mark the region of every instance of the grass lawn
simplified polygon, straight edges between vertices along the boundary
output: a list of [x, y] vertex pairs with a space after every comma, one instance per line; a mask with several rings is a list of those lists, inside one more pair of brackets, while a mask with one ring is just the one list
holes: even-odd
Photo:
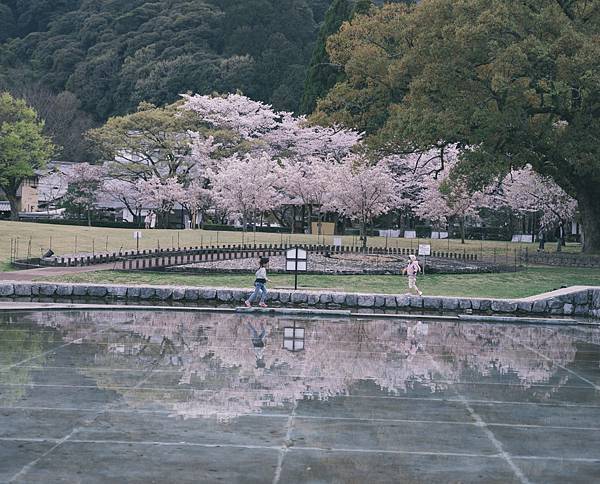
[[[433, 295], [473, 296], [505, 298], [524, 297], [559, 288], [563, 285], [600, 285], [600, 269], [574, 269], [539, 267], [515, 273], [447, 275], [448, 274], [420, 276], [417, 284], [426, 295]], [[108, 282], [121, 283], [234, 287], [252, 287], [253, 274], [217, 274], [195, 275], [131, 272], [100, 271], [56, 277], [51, 280], [67, 282]], [[407, 289], [407, 277], [366, 275], [348, 276], [322, 275], [299, 275], [299, 287], [305, 289], [329, 289], [358, 292], [387, 293], [404, 293]], [[269, 286], [273, 288], [293, 288], [293, 276], [273, 274]]]
[[[96, 253], [105, 251], [134, 250], [136, 246], [132, 229], [123, 229], [42, 224], [23, 222], [0, 221], [0, 262], [7, 262], [10, 258], [11, 239], [18, 239], [18, 257], [25, 258], [29, 254], [33, 257], [38, 257], [50, 247], [58, 255], [80, 252]], [[187, 247], [192, 246], [242, 243], [243, 234], [239, 232], [192, 230], [143, 230], [139, 249], [153, 249], [159, 247]], [[367, 240], [370, 246], [417, 248], [419, 243], [430, 243], [433, 250], [474, 253], [491, 255], [495, 251], [500, 259], [508, 249], [510, 255], [515, 248], [528, 248], [533, 251], [537, 245], [494, 241], [471, 240], [462, 245], [459, 240], [406, 239], [399, 238], [371, 237]], [[244, 239], [246, 243], [268, 244], [291, 243], [320, 243], [333, 244], [332, 236], [318, 237], [314, 235], [295, 234], [247, 233]], [[343, 245], [359, 245], [357, 238], [352, 236], [344, 236]], [[569, 244], [565, 250], [577, 253], [580, 249], [579, 244]], [[555, 251], [556, 244], [547, 243], [547, 251]], [[0, 270], [8, 270], [7, 266], [0, 265]]]

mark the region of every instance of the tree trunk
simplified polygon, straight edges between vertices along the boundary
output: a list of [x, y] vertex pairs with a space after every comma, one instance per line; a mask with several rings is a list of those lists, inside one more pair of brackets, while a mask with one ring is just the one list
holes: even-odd
[[465, 244], [465, 222], [464, 217], [461, 217], [460, 220], [461, 241], [461, 244]]
[[578, 197], [579, 208], [581, 215], [583, 230], [583, 242], [582, 251], [585, 253], [600, 253], [600, 198], [594, 191], [589, 192], [580, 193]]
[[365, 220], [361, 221], [360, 230], [360, 231], [362, 242], [362, 248], [363, 252], [367, 252], [367, 240], [366, 227], [367, 223]]
[[8, 193], [6, 193], [6, 196], [10, 204], [11, 213], [10, 216], [10, 220], [15, 221], [19, 221], [18, 201], [16, 196]]
[[87, 210], [87, 217], [88, 223], [88, 227], [91, 227], [91, 210], [89, 207]]

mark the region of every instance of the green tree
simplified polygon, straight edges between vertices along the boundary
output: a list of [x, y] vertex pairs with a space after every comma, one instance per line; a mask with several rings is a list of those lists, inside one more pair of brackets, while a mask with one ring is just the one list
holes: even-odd
[[326, 42], [328, 37], [337, 32], [343, 23], [351, 18], [353, 10], [353, 0], [334, 0], [326, 13], [324, 22], [321, 27], [308, 69], [304, 86], [304, 90], [300, 108], [301, 112], [307, 114], [312, 112], [316, 106], [317, 100], [325, 96], [330, 89], [344, 78], [343, 70], [338, 65], [332, 64], [326, 50]]
[[346, 80], [336, 85], [319, 105], [314, 119], [326, 123], [342, 123], [367, 132], [372, 147], [380, 151], [406, 152], [457, 143], [462, 149], [458, 172], [466, 173], [473, 189], [514, 168], [530, 163], [538, 173], [550, 176], [578, 201], [584, 230], [584, 252], [600, 251], [600, 198], [596, 195], [600, 177], [600, 0], [535, 0], [509, 3], [501, 0], [425, 0], [415, 6], [387, 5], [342, 27], [341, 32], [328, 39], [328, 52], [333, 62], [344, 66]]
[[191, 147], [191, 139], [188, 130], [198, 130], [197, 122], [191, 113], [179, 111], [175, 105], [157, 107], [148, 103], [141, 103], [136, 112], [125, 116], [110, 118], [104, 126], [89, 131], [88, 136], [98, 147], [105, 158], [112, 160], [109, 168], [112, 176], [122, 180], [134, 182], [140, 179], [148, 180], [155, 176], [162, 180], [175, 177], [186, 180], [195, 163], [190, 159]]
[[53, 155], [54, 147], [49, 138], [43, 135], [44, 123], [38, 119], [35, 111], [22, 100], [14, 98], [7, 92], [0, 94], [0, 188], [10, 202], [12, 220], [18, 220], [18, 190], [26, 179], [35, 175], [35, 170], [44, 166], [46, 161]]

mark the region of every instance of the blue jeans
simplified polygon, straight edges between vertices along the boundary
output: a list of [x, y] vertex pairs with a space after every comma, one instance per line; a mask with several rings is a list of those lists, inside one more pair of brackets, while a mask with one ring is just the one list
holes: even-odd
[[255, 283], [255, 290], [250, 296], [248, 300], [251, 304], [252, 303], [259, 297], [260, 294], [260, 303], [265, 303], [268, 291], [264, 283], [256, 282]]

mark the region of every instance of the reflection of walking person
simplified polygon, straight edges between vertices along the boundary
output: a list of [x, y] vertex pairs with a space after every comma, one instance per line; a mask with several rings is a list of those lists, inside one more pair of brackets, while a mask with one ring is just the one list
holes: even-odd
[[266, 303], [267, 291], [266, 284], [269, 280], [267, 277], [266, 268], [270, 259], [261, 257], [259, 264], [259, 268], [255, 274], [256, 278], [254, 284], [255, 288], [254, 292], [250, 295], [249, 299], [244, 302], [247, 307], [251, 307], [252, 303], [260, 296], [259, 306], [263, 307], [267, 307]]
[[263, 360], [264, 352], [264, 348], [266, 344], [266, 331], [262, 322], [260, 328], [260, 334], [254, 327], [251, 323], [247, 322], [247, 325], [250, 331], [251, 335], [251, 339], [255, 353], [256, 359], [257, 368], [263, 368], [265, 365]]
[[410, 257], [410, 261], [406, 268], [402, 270], [403, 274], [407, 274], [408, 279], [409, 292], [414, 288], [421, 297], [422, 293], [418, 288], [416, 284], [416, 280], [418, 272], [422, 271], [422, 270], [416, 258], [416, 256], [411, 254]]

